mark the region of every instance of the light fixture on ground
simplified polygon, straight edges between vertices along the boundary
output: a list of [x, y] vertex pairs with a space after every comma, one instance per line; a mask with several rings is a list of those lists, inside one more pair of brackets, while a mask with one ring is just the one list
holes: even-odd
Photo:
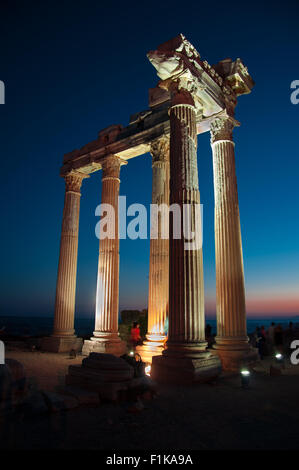
[[276, 353], [275, 355], [275, 359], [277, 364], [282, 365], [284, 362], [284, 356], [280, 353]]
[[250, 379], [250, 371], [246, 369], [242, 369], [244, 370], [241, 370], [241, 380], [242, 388], [247, 388], [249, 387]]
[[145, 370], [145, 374], [148, 376], [150, 376], [151, 372], [151, 364], [147, 364], [149, 365], [146, 365]]

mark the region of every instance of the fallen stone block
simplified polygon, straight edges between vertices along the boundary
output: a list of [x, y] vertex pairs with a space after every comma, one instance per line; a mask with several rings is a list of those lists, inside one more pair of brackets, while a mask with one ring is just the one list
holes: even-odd
[[98, 392], [100, 399], [104, 400], [113, 401], [119, 401], [121, 397], [121, 392], [128, 389], [129, 382], [123, 382], [119, 383], [115, 382], [104, 382], [96, 377], [96, 374], [84, 374], [81, 372], [77, 375], [69, 373], [66, 377], [66, 385], [82, 388], [86, 390]]
[[100, 400], [99, 393], [89, 390], [84, 389], [77, 387], [73, 387], [69, 386], [62, 389], [61, 389], [60, 393], [73, 397], [77, 400], [79, 405], [82, 405], [97, 406], [100, 404]]
[[48, 408], [50, 412], [58, 412], [75, 408], [78, 406], [78, 401], [76, 398], [69, 396], [65, 396], [51, 392], [47, 391], [43, 391], [44, 398]]
[[7, 400], [11, 400], [12, 390], [12, 381], [13, 381], [12, 377], [11, 372], [7, 364], [1, 364], [0, 367], [0, 403]]
[[27, 380], [25, 370], [23, 365], [18, 361], [14, 359], [7, 358], [5, 362], [8, 367], [9, 368], [12, 380], [12, 395], [13, 403], [16, 404], [20, 402], [24, 397], [26, 393], [27, 387]]
[[123, 391], [127, 390], [134, 375], [134, 368], [122, 359], [109, 354], [91, 353], [90, 356], [82, 361], [82, 365], [70, 365], [66, 379], [66, 385], [81, 388], [99, 393], [101, 399], [112, 401], [119, 401], [123, 395]]
[[145, 375], [146, 376], [141, 377], [133, 378], [130, 382], [129, 388], [138, 388], [141, 390], [149, 390], [156, 391], [158, 388], [158, 386], [156, 382], [155, 382], [149, 377]]
[[48, 407], [45, 400], [43, 393], [39, 391], [34, 391], [30, 393], [28, 393], [28, 394], [23, 401], [19, 409], [25, 413], [25, 415], [36, 415], [48, 413]]

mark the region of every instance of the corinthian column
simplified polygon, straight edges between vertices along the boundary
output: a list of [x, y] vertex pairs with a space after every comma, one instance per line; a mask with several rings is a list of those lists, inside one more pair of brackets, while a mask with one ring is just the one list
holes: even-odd
[[81, 194], [80, 190], [83, 179], [89, 176], [74, 170], [65, 176], [65, 196], [62, 225], [59, 262], [56, 290], [54, 325], [53, 336], [43, 339], [42, 349], [54, 352], [66, 352], [72, 349], [79, 350], [82, 346], [82, 339], [76, 337], [74, 327], [75, 298], [76, 288], [77, 259], [80, 201]]
[[84, 342], [82, 353], [87, 354], [91, 352], [101, 352], [119, 355], [125, 353], [126, 345], [119, 337], [118, 328], [119, 286], [119, 238], [118, 215], [118, 202], [120, 181], [119, 177], [122, 160], [118, 156], [111, 155], [102, 163], [102, 205], [103, 211], [106, 215], [107, 227], [110, 227], [111, 232], [101, 235], [99, 252], [95, 320], [95, 330], [92, 339]]
[[153, 356], [161, 354], [164, 348], [165, 337], [165, 322], [168, 315], [169, 273], [169, 250], [168, 227], [169, 187], [169, 137], [163, 136], [151, 142], [151, 151], [152, 158], [152, 203], [157, 210], [152, 210], [152, 215], [158, 220], [155, 220], [155, 233], [151, 233], [150, 249], [149, 284], [148, 309], [148, 331], [146, 336], [147, 340], [140, 346], [136, 348], [141, 357], [144, 362], [151, 362]]
[[[170, 116], [170, 203], [179, 209], [180, 220], [176, 219], [178, 215], [177, 211], [170, 218], [169, 263], [169, 328], [167, 346], [162, 355], [153, 357], [152, 370], [152, 377], [160, 381], [171, 382], [192, 382], [209, 380], [218, 374], [219, 368], [219, 360], [206, 351], [204, 305], [203, 265], [201, 237], [197, 237], [201, 231], [200, 198], [198, 186], [196, 110], [192, 95], [188, 90], [184, 89], [181, 83], [172, 82], [170, 86], [171, 97]], [[190, 227], [199, 243], [194, 243], [191, 248], [184, 237], [184, 225]], [[184, 213], [184, 207], [189, 209]], [[178, 228], [181, 236], [178, 236]]]
[[217, 334], [215, 347], [221, 359], [223, 368], [227, 370], [238, 370], [243, 363], [256, 358], [256, 352], [249, 347], [246, 325], [245, 291], [241, 235], [235, 162], [234, 147], [232, 132], [236, 122], [233, 118], [225, 115], [213, 120], [210, 127], [213, 159], [215, 206], [215, 247], [216, 269], [216, 299], [217, 321]]

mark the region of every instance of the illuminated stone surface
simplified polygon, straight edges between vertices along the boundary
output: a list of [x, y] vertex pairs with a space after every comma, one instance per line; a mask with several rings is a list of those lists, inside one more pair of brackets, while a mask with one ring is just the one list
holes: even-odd
[[102, 166], [103, 171], [102, 176], [102, 195], [101, 204], [108, 204], [114, 208], [114, 211], [112, 223], [115, 228], [114, 233], [114, 238], [108, 237], [100, 240], [96, 299], [95, 328], [94, 335], [91, 339], [84, 342], [82, 354], [86, 355], [92, 352], [112, 353], [119, 356], [125, 353], [126, 349], [126, 344], [120, 338], [118, 332], [119, 283], [119, 251], [118, 202], [120, 179], [119, 179], [121, 159], [115, 156], [110, 156], [105, 161]]
[[[238, 371], [243, 362], [255, 361], [256, 352], [249, 348], [246, 329], [245, 297], [240, 226], [232, 133], [235, 107], [239, 96], [250, 92], [254, 83], [241, 59], [225, 59], [212, 66], [204, 60], [189, 41], [181, 34], [148, 53], [148, 58], [156, 69], [160, 80], [157, 86], [149, 90], [149, 109], [131, 115], [129, 126], [113, 125], [99, 132], [97, 139], [65, 155], [60, 174], [66, 178], [71, 174], [87, 175], [103, 168], [103, 186], [102, 203], [108, 202], [117, 208], [120, 160], [127, 160], [151, 151], [153, 158], [153, 201], [166, 202], [168, 197], [168, 164], [166, 160], [165, 142], [170, 138], [170, 203], [191, 204], [192, 225], [200, 218], [195, 214], [196, 204], [200, 203], [197, 168], [197, 135], [211, 130], [214, 168], [217, 299], [217, 331], [216, 346], [213, 351], [207, 351], [204, 335], [204, 309], [202, 249], [184, 250], [184, 240], [172, 239], [169, 244], [158, 236], [158, 240], [150, 240], [149, 313], [147, 339], [140, 351], [145, 360], [150, 360], [152, 354], [161, 351], [164, 337], [164, 322], [169, 307], [169, 336], [167, 346], [162, 355], [154, 357], [152, 374], [167, 381], [195, 381], [208, 380], [219, 373], [219, 356], [225, 369]], [[102, 240], [100, 248], [94, 337], [84, 343], [84, 354], [94, 351], [122, 354], [124, 347], [118, 336], [118, 303], [119, 249], [118, 240]], [[74, 338], [73, 320], [77, 248], [79, 199], [76, 189], [65, 204], [74, 215], [66, 223], [73, 240], [67, 243], [63, 232], [58, 276], [54, 332], [50, 340], [57, 343], [54, 349], [58, 350], [63, 341], [67, 351]]]
[[217, 329], [216, 343], [215, 348], [220, 356], [224, 370], [239, 370], [242, 364], [257, 360], [256, 351], [251, 348], [248, 342], [246, 323], [245, 293], [241, 235], [235, 162], [234, 145], [232, 134], [236, 121], [227, 115], [215, 119], [211, 124], [211, 143], [213, 154], [214, 186], [215, 200], [215, 248], [216, 270], [216, 295]]
[[[218, 375], [220, 370], [220, 363], [218, 358], [206, 350], [207, 344], [205, 339], [204, 296], [202, 245], [186, 250], [186, 243], [183, 237], [177, 239], [173, 238], [174, 228], [173, 217], [170, 218], [169, 263], [169, 330], [167, 346], [162, 355], [153, 357], [151, 375], [152, 379], [164, 382], [196, 382], [210, 380]], [[201, 106], [195, 105], [192, 82], [186, 76], [178, 78], [173, 77], [165, 85], [171, 94], [170, 117], [170, 204], [178, 204], [183, 214], [183, 205], [188, 204], [190, 208], [190, 223], [193, 230], [197, 221], [197, 229], [201, 230], [200, 215], [196, 213], [196, 208], [200, 203], [198, 184], [197, 159], [197, 140], [196, 113], [202, 113]], [[163, 46], [158, 50], [149, 54], [151, 61], [158, 70], [158, 74], [161, 78], [165, 78], [165, 74], [169, 67], [173, 70], [178, 71], [173, 66], [169, 49], [165, 56]], [[165, 57], [166, 63], [165, 69], [161, 57]], [[181, 232], [184, 233], [181, 219]]]
[[88, 175], [78, 172], [72, 171], [65, 176], [65, 198], [62, 224], [59, 261], [57, 280], [53, 336], [42, 339], [42, 350], [53, 352], [66, 352], [72, 349], [77, 350], [81, 350], [82, 346], [82, 339], [76, 337], [74, 327], [75, 297], [76, 287], [78, 240], [80, 202], [80, 190], [82, 182]]
[[[166, 213], [160, 212], [158, 222], [156, 229], [155, 238], [151, 238], [150, 245], [149, 288], [148, 307], [148, 330], [145, 341], [142, 346], [138, 346], [136, 349], [141, 356], [144, 362], [151, 362], [153, 356], [161, 354], [164, 348], [165, 337], [165, 322], [168, 315], [169, 273], [169, 238], [163, 238], [168, 231], [169, 225], [169, 220]], [[152, 204], [160, 205], [162, 204], [169, 205], [169, 137], [164, 136], [152, 142], [151, 146], [153, 177], [152, 184]]]

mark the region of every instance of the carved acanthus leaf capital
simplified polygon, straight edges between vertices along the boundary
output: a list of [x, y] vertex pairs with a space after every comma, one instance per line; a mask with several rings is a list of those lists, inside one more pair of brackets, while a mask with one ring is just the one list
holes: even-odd
[[153, 161], [153, 165], [158, 162], [169, 162], [170, 154], [170, 141], [169, 136], [164, 135], [156, 139], [151, 142], [150, 151]]
[[80, 191], [83, 179], [90, 177], [88, 176], [90, 175], [75, 171], [71, 171], [71, 172], [67, 174], [64, 176], [65, 182], [66, 187], [65, 185], [66, 192], [75, 192], [80, 194]]
[[159, 82], [159, 87], [166, 90], [170, 93], [172, 106], [180, 104], [186, 104], [194, 106], [199, 109], [202, 105], [198, 98], [199, 91], [205, 88], [199, 82], [196, 78], [194, 78], [189, 70], [185, 70], [184, 73], [175, 77]]
[[222, 140], [228, 140], [233, 141], [232, 131], [236, 124], [237, 124], [235, 120], [228, 116], [219, 116], [214, 119], [211, 123], [210, 127], [211, 139], [211, 144], [212, 144], [217, 141]]
[[105, 178], [119, 178], [120, 171], [120, 167], [122, 164], [126, 164], [127, 162], [115, 155], [109, 155], [102, 163], [102, 167], [103, 173], [102, 177]]

